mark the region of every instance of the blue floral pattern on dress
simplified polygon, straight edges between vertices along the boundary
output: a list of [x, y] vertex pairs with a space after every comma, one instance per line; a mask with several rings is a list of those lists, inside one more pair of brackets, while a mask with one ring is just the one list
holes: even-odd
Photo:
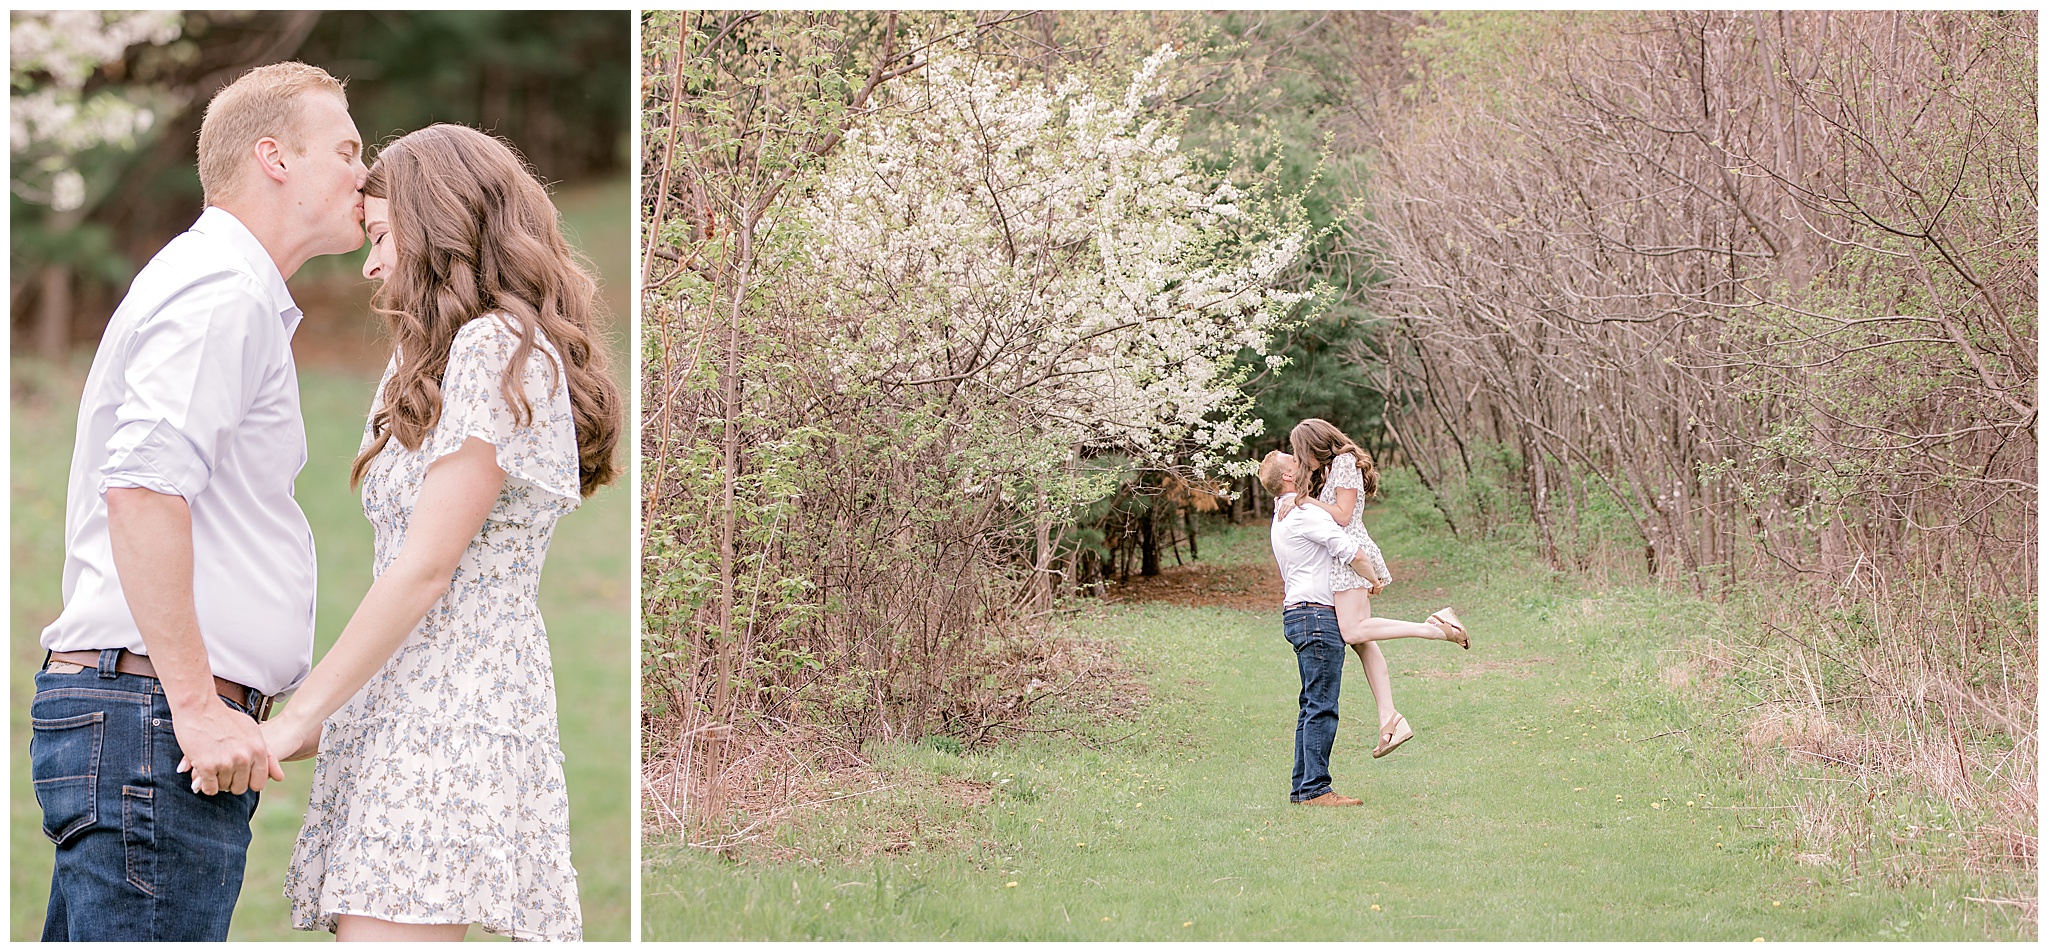
[[[488, 932], [525, 940], [580, 940], [580, 908], [570, 850], [568, 806], [549, 648], [537, 601], [540, 575], [554, 524], [581, 502], [578, 451], [568, 392], [550, 343], [538, 339], [521, 377], [533, 419], [520, 425], [500, 390], [501, 375], [519, 338], [500, 319], [488, 314], [459, 329], [442, 382], [443, 416], [416, 453], [392, 439], [370, 463], [362, 484], [363, 510], [375, 529], [375, 569], [380, 576], [402, 548], [409, 519], [428, 467], [473, 436], [492, 443], [507, 480], [484, 525], [461, 559], [448, 591], [365, 687], [325, 722], [306, 816], [285, 881], [296, 929], [331, 929], [340, 913], [406, 923], [476, 923]], [[376, 414], [385, 385], [380, 381], [370, 412]]]

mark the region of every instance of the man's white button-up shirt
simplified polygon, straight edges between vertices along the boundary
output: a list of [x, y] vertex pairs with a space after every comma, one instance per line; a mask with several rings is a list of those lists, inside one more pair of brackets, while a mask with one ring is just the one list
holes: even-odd
[[[1331, 515], [1316, 505], [1295, 506], [1283, 517], [1276, 515], [1270, 533], [1271, 544], [1283, 578], [1284, 590], [1283, 605], [1301, 603], [1333, 605], [1334, 566], [1336, 561], [1350, 562], [1356, 555], [1361, 544], [1334, 521]], [[1292, 499], [1292, 493], [1275, 500], [1276, 514], [1281, 503]]]
[[147, 654], [116, 573], [108, 532], [106, 489], [132, 487], [183, 497], [191, 510], [195, 606], [213, 673], [270, 695], [297, 685], [311, 668], [316, 573], [313, 534], [292, 490], [308, 454], [290, 338], [302, 316], [272, 258], [247, 228], [227, 211], [208, 207], [191, 229], [166, 245], [137, 276], [102, 338], [82, 395], [68, 486], [62, 614], [43, 631], [41, 645], [55, 651], [118, 648]]

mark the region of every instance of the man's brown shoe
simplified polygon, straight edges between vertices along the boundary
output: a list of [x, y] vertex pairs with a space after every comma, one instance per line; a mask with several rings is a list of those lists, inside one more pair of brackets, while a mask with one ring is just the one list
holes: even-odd
[[1333, 790], [1306, 801], [1293, 801], [1294, 805], [1303, 806], [1318, 806], [1335, 807], [1358, 806], [1362, 805], [1362, 800], [1337, 794]]

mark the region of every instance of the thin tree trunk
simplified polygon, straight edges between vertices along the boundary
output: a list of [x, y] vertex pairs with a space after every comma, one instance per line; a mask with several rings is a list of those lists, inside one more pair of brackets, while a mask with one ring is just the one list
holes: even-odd
[[61, 363], [67, 356], [73, 312], [72, 282], [70, 269], [65, 265], [47, 264], [41, 270], [36, 324], [36, 351], [44, 359], [53, 363]]

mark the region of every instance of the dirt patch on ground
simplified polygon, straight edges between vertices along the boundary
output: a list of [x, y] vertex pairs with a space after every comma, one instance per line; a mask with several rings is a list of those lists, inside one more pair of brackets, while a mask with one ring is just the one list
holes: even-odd
[[[1162, 569], [1160, 575], [1150, 578], [1134, 576], [1127, 582], [1111, 582], [1105, 602], [1161, 602], [1180, 606], [1228, 608], [1269, 613], [1280, 607], [1284, 593], [1277, 567], [1270, 563], [1255, 564], [1218, 564], [1198, 562]], [[1428, 577], [1437, 564], [1434, 560], [1390, 560], [1389, 568], [1396, 580], [1394, 584], [1413, 593], [1411, 586], [1426, 585]]]
[[1105, 601], [1110, 603], [1127, 602], [1158, 602], [1191, 607], [1219, 607], [1261, 612], [1271, 612], [1281, 604], [1283, 592], [1277, 570], [1271, 566], [1260, 568], [1243, 565], [1218, 565], [1198, 563], [1162, 569], [1161, 574], [1150, 578], [1134, 576], [1127, 582], [1111, 584]]

